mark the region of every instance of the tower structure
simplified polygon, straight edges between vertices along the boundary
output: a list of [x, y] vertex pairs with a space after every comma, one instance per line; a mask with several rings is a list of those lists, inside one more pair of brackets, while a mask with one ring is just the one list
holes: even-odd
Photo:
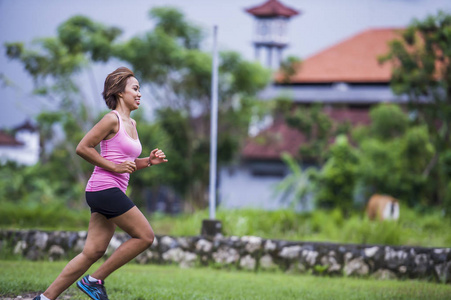
[[276, 51], [277, 57], [277, 67], [279, 66], [282, 59], [282, 50], [288, 46], [287, 27], [290, 18], [299, 14], [300, 12], [292, 8], [286, 6], [277, 0], [269, 0], [260, 5], [246, 9], [246, 12], [254, 16], [255, 22], [253, 42], [255, 50], [255, 59], [260, 61], [260, 52], [261, 48], [266, 49], [267, 55], [267, 65], [270, 69], [274, 66], [272, 60], [273, 52]]

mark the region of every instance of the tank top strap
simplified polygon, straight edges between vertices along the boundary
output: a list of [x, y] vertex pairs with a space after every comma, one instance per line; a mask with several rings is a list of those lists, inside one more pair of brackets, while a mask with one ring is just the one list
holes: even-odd
[[112, 112], [113, 112], [117, 115], [119, 122], [119, 130], [117, 131], [120, 131], [123, 126], [122, 125], [122, 120], [120, 115], [116, 110], [112, 110]]

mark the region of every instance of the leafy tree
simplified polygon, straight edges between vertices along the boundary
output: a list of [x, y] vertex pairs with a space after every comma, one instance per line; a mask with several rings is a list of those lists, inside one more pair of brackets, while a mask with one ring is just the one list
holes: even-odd
[[434, 145], [435, 152], [428, 164], [424, 166], [423, 175], [436, 178], [433, 182], [438, 192], [436, 198], [441, 199], [447, 192], [447, 183], [439, 178], [441, 173], [439, 162], [451, 146], [450, 132], [451, 120], [451, 15], [441, 11], [435, 15], [431, 15], [423, 20], [414, 20], [406, 30], [402, 32], [401, 37], [391, 42], [389, 52], [384, 56], [380, 58], [381, 62], [391, 62], [394, 66], [391, 83], [392, 88], [395, 93], [408, 95], [411, 110], [416, 112], [418, 121], [424, 121], [427, 125], [430, 138]]
[[344, 135], [339, 135], [329, 151], [329, 157], [320, 172], [317, 179], [318, 183], [318, 191], [316, 195], [316, 200], [319, 207], [329, 209], [338, 208], [346, 215], [353, 206], [353, 192], [355, 184], [357, 180], [357, 168], [359, 160], [356, 150], [350, 145], [346, 136]]
[[276, 195], [280, 193], [282, 202], [288, 202], [293, 207], [299, 204], [302, 210], [308, 210], [310, 206], [308, 202], [314, 192], [317, 188], [313, 179], [317, 176], [317, 171], [313, 168], [302, 169], [297, 160], [287, 153], [282, 153], [282, 160], [289, 167], [290, 172], [276, 187]]
[[370, 111], [371, 124], [370, 127], [370, 133], [376, 138], [380, 140], [389, 140], [403, 135], [406, 131], [409, 124], [409, 121], [405, 113], [398, 106], [394, 105], [380, 105]]
[[440, 168], [439, 169], [439, 177], [440, 179], [446, 187], [443, 192], [440, 196], [442, 197], [443, 201], [443, 207], [447, 215], [451, 214], [451, 150], [447, 150], [446, 152], [441, 155], [439, 163]]
[[[61, 122], [61, 117], [66, 113], [66, 128], [67, 138], [73, 136], [71, 130], [76, 126], [86, 131], [91, 126], [95, 116], [91, 115], [91, 110], [87, 109], [89, 98], [75, 76], [84, 70], [90, 71], [90, 65], [94, 62], [105, 62], [109, 57], [112, 47], [111, 43], [121, 32], [117, 27], [107, 27], [99, 23], [95, 23], [85, 16], [74, 16], [59, 26], [56, 37], [36, 39], [30, 48], [26, 48], [22, 42], [5, 43], [6, 53], [9, 58], [20, 61], [34, 81], [34, 93], [44, 99], [51, 104], [51, 111], [57, 111], [53, 113], [45, 113], [38, 118], [42, 131], [43, 144], [51, 140], [53, 135], [52, 125]], [[74, 141], [70, 139], [69, 144]], [[74, 116], [71, 120], [70, 115]]]
[[[57, 37], [36, 40], [33, 47], [27, 48], [21, 43], [7, 43], [6, 48], [7, 55], [12, 59], [20, 61], [35, 81], [35, 93], [43, 97], [52, 104], [52, 110], [39, 116], [38, 121], [43, 131], [43, 144], [56, 144], [52, 151], [42, 152], [42, 162], [77, 161], [74, 150], [82, 135], [92, 127], [96, 117], [88, 107], [86, 89], [76, 81], [82, 71], [91, 72], [91, 66], [95, 63], [101, 63], [117, 58], [131, 65], [143, 88], [148, 88], [156, 105], [156, 124], [143, 124], [140, 138], [143, 145], [153, 145], [164, 148], [171, 162], [163, 172], [154, 171], [157, 175], [137, 175], [130, 187], [131, 192], [142, 196], [150, 184], [154, 186], [163, 181], [172, 186], [187, 199], [190, 207], [202, 207], [206, 205], [206, 192], [208, 183], [209, 123], [211, 78], [211, 56], [199, 49], [204, 37], [204, 31], [188, 22], [181, 12], [173, 8], [154, 8], [149, 13], [156, 22], [155, 27], [141, 36], [134, 37], [121, 43], [115, 42], [122, 30], [97, 23], [84, 16], [76, 16], [59, 25]], [[255, 63], [247, 62], [234, 52], [222, 52], [220, 62], [220, 90], [218, 158], [223, 162], [233, 159], [247, 133], [247, 126], [255, 104], [254, 94], [266, 85], [270, 76], [269, 71]], [[73, 175], [63, 175], [69, 182], [85, 183], [89, 174], [82, 165], [75, 163]], [[55, 142], [55, 127], [61, 128], [66, 138], [63, 143]], [[48, 164], [49, 169], [56, 170], [56, 164]], [[144, 119], [138, 113], [137, 118]]]
[[[202, 30], [188, 22], [176, 8], [153, 8], [149, 14], [156, 22], [155, 28], [141, 36], [134, 37], [117, 47], [114, 53], [117, 57], [130, 63], [138, 77], [151, 92], [158, 108], [156, 116], [167, 135], [168, 142], [172, 146], [165, 151], [172, 162], [165, 167], [173, 174], [174, 185], [180, 193], [186, 196], [187, 208], [205, 207], [207, 203], [207, 194], [209, 167], [209, 157], [211, 77], [211, 56], [199, 48], [204, 35]], [[219, 63], [219, 118], [218, 158], [220, 162], [227, 162], [234, 158], [246, 136], [254, 102], [253, 95], [267, 84], [270, 73], [258, 64], [245, 61], [235, 52], [221, 52]]]
[[427, 186], [428, 177], [423, 175], [423, 171], [433, 155], [434, 147], [431, 142], [427, 127], [419, 125], [411, 125], [399, 106], [391, 104], [382, 104], [375, 107], [370, 111], [371, 123], [365, 133], [356, 138], [360, 152], [360, 161], [357, 172], [359, 179], [367, 189], [366, 199], [373, 193], [386, 193], [405, 201], [412, 206], [427, 201], [428, 190]]
[[280, 67], [282, 78], [282, 82], [287, 83], [290, 81], [290, 77], [296, 74], [296, 73], [298, 66], [303, 62], [297, 57], [293, 56], [289, 56], [281, 62]]
[[423, 175], [423, 171], [433, 155], [434, 147], [430, 140], [426, 125], [411, 124], [406, 115], [399, 106], [392, 104], [381, 104], [371, 109], [370, 114], [371, 121], [370, 125], [354, 129], [352, 135], [354, 146], [349, 143], [345, 135], [338, 136], [327, 152], [325, 163], [320, 171], [309, 178], [315, 183], [314, 195], [319, 208], [340, 209], [345, 215], [356, 207], [354, 201], [357, 196], [367, 199], [374, 193], [389, 194], [412, 206], [420, 204], [426, 205], [430, 203], [429, 198], [431, 194], [429, 178]]
[[330, 139], [334, 137], [336, 134], [335, 130], [337, 126], [326, 113], [323, 112], [323, 108], [321, 104], [315, 104], [310, 107], [296, 107], [293, 111], [286, 114], [285, 120], [288, 125], [289, 126], [296, 129], [306, 136], [306, 143], [300, 146], [299, 152], [302, 160], [305, 162], [312, 162], [320, 166], [323, 165], [329, 144]]
[[[92, 126], [95, 118], [91, 109], [86, 109], [89, 105], [87, 93], [83, 86], [77, 81], [77, 77], [82, 71], [91, 72], [90, 67], [93, 62], [104, 62], [111, 56], [112, 42], [121, 32], [118, 28], [105, 26], [82, 16], [74, 16], [59, 26], [55, 37], [41, 38], [34, 40], [31, 46], [27, 47], [21, 42], [5, 43], [6, 53], [9, 58], [21, 62], [28, 73], [34, 80], [34, 92], [50, 109], [41, 113], [37, 116], [40, 133], [42, 149], [40, 157], [39, 170], [35, 175], [35, 182], [46, 180], [46, 184], [41, 187], [45, 189], [52, 189], [56, 196], [62, 197], [69, 202], [83, 199], [83, 187], [86, 183], [90, 172], [85, 163], [79, 163], [80, 159], [75, 152], [76, 146], [86, 131]], [[58, 132], [62, 133], [63, 140], [58, 139]]]

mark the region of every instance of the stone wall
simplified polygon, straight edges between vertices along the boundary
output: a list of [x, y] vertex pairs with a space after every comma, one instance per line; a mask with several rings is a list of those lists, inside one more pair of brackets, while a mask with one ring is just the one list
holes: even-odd
[[[185, 237], [157, 236], [153, 245], [134, 260], [141, 264], [166, 264], [171, 263], [186, 267], [212, 265], [225, 268], [230, 267], [248, 271], [269, 270], [281, 270], [286, 272], [301, 273], [308, 272], [318, 275], [371, 276], [384, 279], [406, 278], [425, 279], [451, 284], [451, 248], [433, 248], [398, 246], [364, 245], [321, 243], [299, 242], [264, 239], [252, 236], [233, 237], [224, 237], [219, 235], [213, 238], [200, 236]], [[32, 230], [0, 230], [0, 251], [5, 255], [19, 255], [31, 260], [55, 260], [71, 258], [82, 250], [87, 235], [86, 231], [76, 232], [68, 232], [64, 231], [52, 232]], [[129, 238], [125, 233], [116, 233], [110, 242], [106, 255], [110, 255], [113, 251]]]

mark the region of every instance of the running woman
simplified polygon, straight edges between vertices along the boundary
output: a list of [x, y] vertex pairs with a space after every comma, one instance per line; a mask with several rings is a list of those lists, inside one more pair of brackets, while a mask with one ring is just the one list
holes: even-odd
[[[154, 232], [144, 215], [125, 194], [128, 185], [130, 174], [140, 169], [167, 162], [164, 152], [158, 148], [151, 151], [149, 157], [137, 158], [141, 153], [142, 149], [136, 128], [136, 122], [130, 117], [130, 113], [139, 108], [141, 95], [139, 83], [132, 71], [124, 67], [117, 69], [107, 76], [102, 94], [106, 104], [112, 111], [105, 115], [82, 139], [76, 149], [77, 154], [95, 166], [86, 188], [86, 200], [91, 209], [91, 215], [86, 242], [82, 252], [71, 260], [44, 293], [34, 298], [34, 300], [54, 300], [85, 273], [89, 267], [104, 255], [117, 226], [130, 235], [130, 239], [121, 245], [94, 273], [85, 276], [77, 282], [77, 287], [92, 299], [99, 300], [108, 299], [104, 284], [104, 280], [113, 272], [150, 247], [154, 240]], [[100, 143], [101, 154], [97, 152], [95, 148]]]

